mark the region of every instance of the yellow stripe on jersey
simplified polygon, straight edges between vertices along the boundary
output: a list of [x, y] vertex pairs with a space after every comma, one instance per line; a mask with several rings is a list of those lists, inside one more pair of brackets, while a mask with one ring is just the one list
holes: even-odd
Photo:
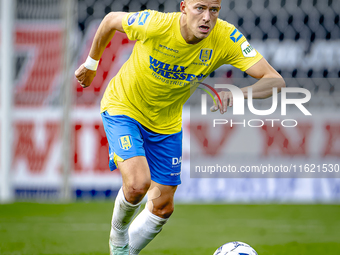
[[244, 71], [259, 61], [262, 57], [256, 50], [251, 47], [244, 36], [232, 25], [219, 19], [208, 37], [197, 44], [187, 44], [180, 33], [180, 21], [181, 13], [162, 13], [155, 11], [147, 10], [139, 13], [131, 13], [125, 16], [122, 23], [125, 32], [130, 40], [137, 40], [130, 58], [121, 68], [117, 75], [111, 80], [104, 94], [101, 104], [101, 112], [107, 111], [111, 115], [126, 115], [133, 118], [152, 131], [163, 134], [171, 134], [180, 132], [182, 121], [181, 117], [183, 105], [190, 96], [191, 81], [204, 79], [213, 71], [224, 64], [230, 64]]

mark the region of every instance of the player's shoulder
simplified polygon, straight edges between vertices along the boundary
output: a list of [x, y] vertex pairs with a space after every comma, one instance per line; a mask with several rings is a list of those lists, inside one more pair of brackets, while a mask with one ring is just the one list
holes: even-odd
[[125, 32], [131, 40], [140, 40], [145, 41], [145, 40], [161, 36], [166, 34], [170, 29], [174, 27], [175, 21], [179, 19], [179, 13], [165, 13], [152, 10], [145, 10], [143, 11], [134, 13], [130, 13], [123, 18], [122, 23]]
[[170, 27], [175, 19], [178, 17], [179, 13], [177, 12], [168, 13], [160, 12], [153, 10], [144, 10], [144, 11], [133, 13], [129, 13], [126, 18], [126, 22], [128, 26], [134, 25], [135, 26], [146, 26], [146, 27], [162, 29], [164, 27]]
[[225, 36], [229, 36], [235, 31], [236, 27], [232, 24], [224, 20], [220, 19], [218, 19], [215, 26], [214, 31], [215, 35], [222, 37], [225, 39]]
[[164, 21], [165, 24], [166, 22], [167, 21], [173, 20], [181, 13], [177, 12], [171, 12], [165, 13], [167, 12], [161, 12], [154, 10], [145, 10], [145, 11], [150, 13], [153, 17], [153, 19], [157, 20], [161, 20]]
[[163, 34], [169, 30], [177, 19], [180, 14], [181, 13], [175, 12], [165, 13], [152, 10], [146, 10], [151, 13], [150, 14], [150, 18], [149, 22], [150, 22], [148, 30], [150, 35], [154, 33], [157, 33], [157, 35]]
[[[220, 19], [218, 19], [214, 29], [214, 41], [218, 42], [218, 44], [221, 44], [226, 45], [231, 47], [233, 45], [245, 40], [243, 34], [232, 24], [224, 20]], [[226, 49], [228, 48], [230, 47], [226, 47]]]
[[180, 13], [178, 12], [174, 12], [166, 13], [153, 10], [144, 10], [144, 11], [133, 13], [129, 13], [125, 19], [124, 23], [126, 29], [132, 29], [143, 30], [147, 32], [147, 37], [149, 38], [155, 36], [159, 36], [164, 34], [172, 28], [175, 23], [174, 22], [179, 19]]

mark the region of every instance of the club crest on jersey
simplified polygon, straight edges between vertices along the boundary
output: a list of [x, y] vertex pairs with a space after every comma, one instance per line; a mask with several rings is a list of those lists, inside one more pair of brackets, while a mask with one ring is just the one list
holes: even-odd
[[132, 146], [133, 145], [132, 142], [131, 136], [123, 136], [119, 138], [119, 142], [120, 148], [122, 148], [124, 150], [129, 150]]
[[244, 35], [240, 32], [239, 31], [239, 30], [235, 28], [235, 30], [230, 34], [230, 38], [234, 43], [238, 42], [242, 37]]
[[212, 56], [213, 50], [211, 49], [203, 48], [205, 49], [201, 49], [200, 53], [199, 58], [202, 62], [206, 62], [210, 60]]

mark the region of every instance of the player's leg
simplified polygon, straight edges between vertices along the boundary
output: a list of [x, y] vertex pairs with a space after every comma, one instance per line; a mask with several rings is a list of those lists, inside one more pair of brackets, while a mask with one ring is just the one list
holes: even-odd
[[150, 170], [152, 183], [148, 192], [148, 201], [144, 209], [135, 219], [132, 223], [129, 229], [129, 239], [130, 253], [131, 255], [138, 254], [161, 230], [163, 226], [168, 220], [174, 209], [174, 203], [173, 199], [177, 187], [181, 182], [180, 178], [182, 149], [182, 132], [168, 135], [154, 133], [142, 126], [140, 126], [141, 132], [142, 132], [145, 144], [144, 144], [146, 156]]
[[138, 211], [140, 206], [140, 202], [146, 193], [150, 185], [150, 171], [145, 156], [145, 152], [143, 146], [143, 139], [137, 122], [129, 117], [121, 115], [117, 116], [111, 116], [105, 111], [102, 116], [104, 127], [109, 144], [110, 156], [110, 167], [111, 171], [115, 170], [119, 164], [119, 166], [123, 179], [123, 186], [118, 193], [115, 201], [110, 234], [109, 245], [111, 254], [129, 254], [128, 241], [128, 228], [135, 215]]
[[137, 156], [126, 160], [122, 162], [118, 162], [118, 167], [120, 170], [122, 176], [123, 184], [122, 188], [125, 196], [125, 198], [128, 202], [132, 204], [136, 204], [140, 202], [144, 197], [148, 190], [151, 184], [151, 179], [149, 167], [146, 158], [143, 156]]
[[[131, 222], [139, 209], [141, 200], [142, 200], [149, 188], [151, 180], [149, 168], [145, 156], [137, 156], [123, 161], [118, 161], [118, 166], [122, 175], [123, 185], [118, 194], [115, 201], [114, 209], [111, 223], [112, 225], [110, 233], [110, 250], [112, 254], [116, 253], [120, 250], [128, 250], [127, 244], [129, 240], [128, 233], [128, 229]], [[116, 248], [118, 247], [123, 247], [123, 249]]]
[[149, 190], [147, 194], [148, 198], [146, 205], [144, 209], [135, 219], [132, 223], [129, 229], [129, 237], [130, 255], [140, 254], [139, 253], [147, 244], [155, 238], [157, 234], [161, 231], [163, 226], [168, 220], [172, 213], [174, 209], [174, 203], [173, 199], [177, 186], [162, 185], [152, 181]]

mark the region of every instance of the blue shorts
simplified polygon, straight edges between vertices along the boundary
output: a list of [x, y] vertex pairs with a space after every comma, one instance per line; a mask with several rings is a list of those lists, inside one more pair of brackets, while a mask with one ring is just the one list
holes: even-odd
[[110, 159], [109, 164], [111, 172], [117, 168], [117, 161], [123, 161], [136, 156], [145, 156], [149, 166], [152, 180], [159, 184], [175, 186], [181, 183], [180, 175], [181, 171], [182, 145], [182, 131], [178, 133], [168, 135], [155, 133], [143, 126], [137, 121], [125, 115], [119, 115], [111, 116], [106, 112], [102, 112], [102, 118], [104, 127], [109, 145], [109, 151]]

